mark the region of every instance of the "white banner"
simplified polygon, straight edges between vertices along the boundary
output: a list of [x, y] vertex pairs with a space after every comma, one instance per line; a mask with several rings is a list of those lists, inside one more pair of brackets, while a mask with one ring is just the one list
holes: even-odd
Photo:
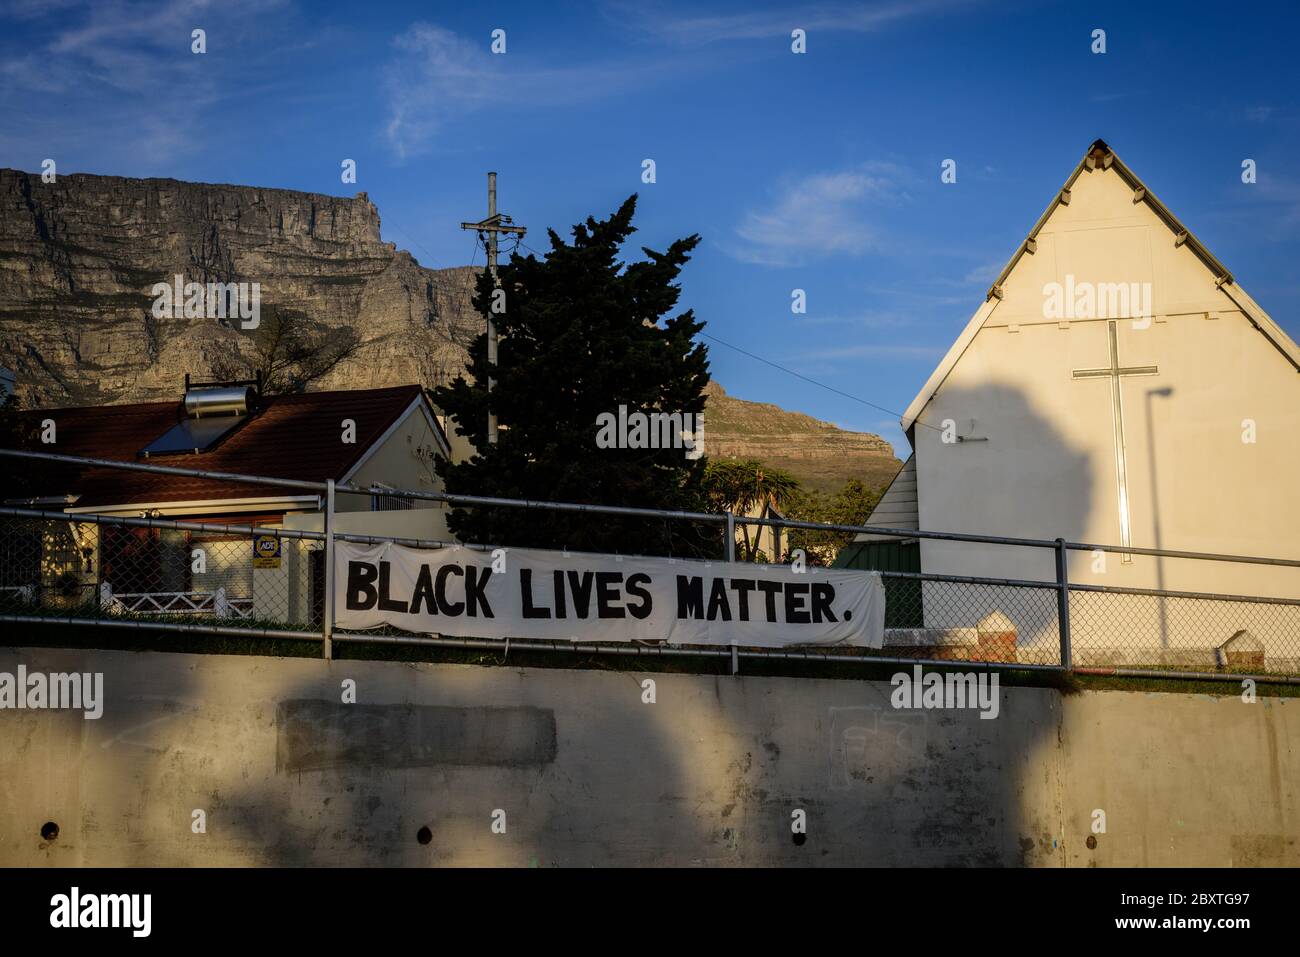
[[883, 642], [885, 595], [878, 572], [811, 569], [796, 573], [791, 566], [626, 557], [510, 548], [490, 552], [458, 546], [423, 551], [390, 543], [372, 546], [339, 541], [335, 545], [335, 620], [339, 630], [364, 629], [387, 624], [412, 632], [462, 637], [540, 639], [603, 642], [662, 641], [675, 644], [783, 647], [794, 645], [847, 645], [880, 648]]

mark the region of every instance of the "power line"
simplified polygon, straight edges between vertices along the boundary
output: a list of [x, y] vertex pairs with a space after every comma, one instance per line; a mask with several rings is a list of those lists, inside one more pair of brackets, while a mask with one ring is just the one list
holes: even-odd
[[[798, 378], [804, 381], [879, 411], [902, 418], [903, 414], [871, 402], [814, 379], [704, 332], [700, 332], [700, 335], [778, 370]], [[938, 431], [943, 430], [917, 419], [915, 424]]]
[[[770, 360], [734, 345], [708, 333], [701, 332], [700, 335], [728, 348], [809, 383], [879, 411], [902, 418], [901, 413], [861, 398], [797, 372]], [[539, 258], [543, 255], [521, 239], [515, 245], [521, 246]], [[937, 431], [944, 431], [917, 418], [915, 424]]]
[[428, 256], [429, 264], [427, 268], [438, 269], [436, 257], [413, 236], [395, 224], [390, 216], [388, 224], [396, 236], [403, 237], [409, 242], [417, 247]]

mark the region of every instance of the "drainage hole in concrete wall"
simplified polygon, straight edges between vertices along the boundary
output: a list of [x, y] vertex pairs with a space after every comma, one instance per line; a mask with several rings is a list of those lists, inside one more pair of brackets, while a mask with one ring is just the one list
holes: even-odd
[[40, 832], [42, 839], [48, 842], [57, 839], [59, 832], [59, 826], [54, 822], [50, 821], [42, 825]]
[[1096, 848], [1098, 843], [1097, 839], [1094, 835], [1090, 835], [1086, 840], [1086, 844], [1087, 848], [1091, 850]]
[[420, 844], [426, 845], [432, 842], [432, 832], [428, 826], [422, 826], [417, 833], [417, 839]]
[[800, 833], [796, 832], [792, 836], [793, 843], [797, 846], [802, 846], [805, 844], [807, 836], [805, 833]]

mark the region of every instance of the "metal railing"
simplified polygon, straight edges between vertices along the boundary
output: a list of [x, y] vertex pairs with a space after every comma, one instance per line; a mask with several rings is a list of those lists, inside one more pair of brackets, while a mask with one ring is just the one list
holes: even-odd
[[[418, 635], [391, 628], [343, 633], [334, 629], [332, 549], [336, 541], [442, 547], [448, 540], [340, 530], [337, 496], [356, 496], [373, 508], [375, 485], [360, 486], [1, 449], [0, 456], [305, 490], [319, 495], [319, 528], [289, 527], [284, 521], [244, 523], [69, 512], [9, 506], [0, 508], [0, 621], [317, 640], [328, 659], [336, 641], [478, 649], [645, 656], [730, 657], [734, 672], [743, 658], [878, 664], [914, 663], [1083, 673], [1217, 679], [1228, 677], [1300, 683], [1300, 596], [1300, 574], [1300, 560], [949, 532], [818, 523], [792, 519], [501, 498], [382, 488], [385, 510], [405, 501], [398, 513], [417, 522], [421, 503], [458, 507], [530, 509], [696, 523], [717, 527], [723, 559], [735, 560], [737, 526], [770, 527], [778, 550], [782, 533], [842, 543], [861, 534], [917, 551], [916, 571], [881, 570], [886, 594], [886, 635], [883, 649], [759, 649], [523, 640], [504, 634], [497, 640]], [[1102, 583], [1107, 558], [1131, 579], [1140, 571], [1162, 587]], [[1222, 580], [1237, 584], [1237, 590], [1201, 587]], [[979, 573], [992, 569], [1017, 571], [1000, 577]]]

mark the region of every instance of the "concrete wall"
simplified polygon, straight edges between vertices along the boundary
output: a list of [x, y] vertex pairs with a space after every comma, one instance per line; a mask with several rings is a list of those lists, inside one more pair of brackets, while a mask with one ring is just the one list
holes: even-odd
[[[1003, 689], [999, 718], [982, 721], [976, 711], [895, 711], [885, 683], [772, 678], [682, 676], [434, 665], [27, 649], [0, 649], [0, 670], [103, 671], [106, 685], [104, 717], [89, 721], [76, 712], [0, 710], [0, 865], [837, 865], [1299, 865], [1300, 703], [1151, 694], [1090, 693], [1069, 697], [1041, 689]], [[796, 846], [789, 825], [795, 808], [807, 812], [808, 839]], [[1095, 851], [1084, 846], [1097, 807], [1108, 817]], [[341, 681], [356, 680], [357, 705], [339, 704]], [[192, 810], [206, 810], [207, 834], [191, 833]], [[45, 843], [38, 832], [47, 820], [59, 824], [59, 838]], [[506, 834], [490, 830], [495, 809], [506, 811]], [[656, 703], [643, 703], [642, 680], [656, 681]], [[426, 846], [416, 839], [425, 825], [433, 837]]]

